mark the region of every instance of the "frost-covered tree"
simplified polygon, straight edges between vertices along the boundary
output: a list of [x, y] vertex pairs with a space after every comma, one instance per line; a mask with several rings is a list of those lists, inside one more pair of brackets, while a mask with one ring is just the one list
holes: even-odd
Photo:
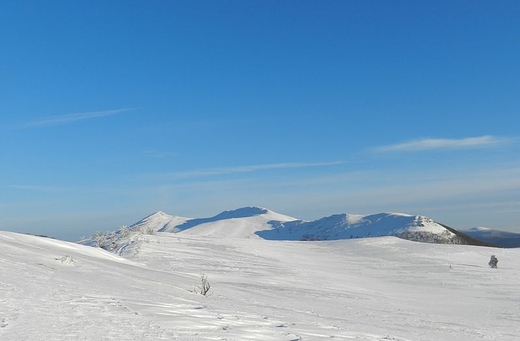
[[491, 268], [497, 268], [498, 260], [495, 255], [492, 255], [490, 259], [489, 263], [488, 263]]
[[97, 247], [104, 248], [106, 247], [107, 243], [107, 237], [104, 232], [101, 231], [97, 231], [93, 234], [92, 239], [95, 243]]
[[124, 225], [120, 227], [119, 232], [121, 238], [126, 238], [130, 235], [131, 231], [126, 225]]

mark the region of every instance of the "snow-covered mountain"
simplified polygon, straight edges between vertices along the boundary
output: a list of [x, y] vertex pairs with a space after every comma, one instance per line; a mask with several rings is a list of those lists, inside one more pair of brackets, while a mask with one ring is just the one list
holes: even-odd
[[395, 236], [406, 240], [445, 244], [490, 245], [472, 238], [449, 227], [438, 223], [432, 219], [424, 216], [412, 215], [397, 213], [383, 213], [367, 215], [338, 214], [312, 221], [301, 220], [274, 212], [265, 208], [255, 207], [245, 207], [237, 209], [226, 211], [209, 218], [187, 218], [167, 214], [161, 211], [155, 213], [124, 229], [104, 235], [104, 239], [96, 235], [97, 243], [90, 240], [83, 243], [98, 245], [100, 240], [103, 247], [112, 251], [120, 249], [131, 236], [136, 233], [151, 234], [157, 232], [167, 232], [198, 236], [216, 236], [224, 238], [260, 238], [270, 240], [333, 240], [388, 236]]
[[416, 241], [447, 244], [469, 244], [468, 240], [437, 223], [432, 219], [427, 217], [393, 213], [381, 213], [372, 215], [365, 215], [338, 214], [308, 222], [303, 221], [273, 222], [273, 229], [256, 232], [258, 235], [266, 239], [311, 240], [332, 240], [373, 237], [388, 236], [395, 236], [405, 239]]
[[130, 226], [129, 228], [135, 231], [150, 232], [177, 232], [181, 230], [176, 227], [183, 224], [191, 218], [180, 217], [167, 214], [161, 211], [159, 211], [144, 218], [138, 222]]
[[254, 207], [244, 207], [238, 209], [225, 211], [209, 218], [185, 218], [167, 214], [161, 211], [155, 213], [130, 226], [129, 229], [144, 232], [148, 231], [177, 233], [182, 232], [186, 234], [207, 235], [205, 236], [214, 235], [225, 237], [237, 237], [248, 238], [253, 237], [256, 231], [273, 228], [269, 222], [280, 222], [293, 221], [297, 219], [288, 216], [282, 215], [264, 208]]
[[485, 227], [476, 227], [468, 230], [463, 231], [463, 233], [471, 237], [480, 241], [496, 245], [496, 246], [508, 248], [513, 248], [520, 247], [520, 234], [516, 233], [502, 231], [489, 228]]

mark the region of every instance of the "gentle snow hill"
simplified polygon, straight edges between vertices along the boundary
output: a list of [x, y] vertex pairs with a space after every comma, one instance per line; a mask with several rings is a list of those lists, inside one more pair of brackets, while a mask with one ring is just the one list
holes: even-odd
[[155, 213], [130, 226], [130, 230], [135, 230], [143, 232], [148, 231], [177, 233], [182, 232], [187, 234], [202, 235], [212, 235], [224, 237], [233, 237], [244, 238], [257, 237], [255, 234], [256, 231], [273, 228], [270, 222], [274, 221], [279, 222], [293, 221], [297, 219], [277, 213], [267, 209], [258, 207], [244, 207], [238, 209], [225, 211], [209, 218], [185, 218], [167, 214], [161, 211]]
[[[0, 341], [39, 340], [37, 341], [104, 340], [132, 341], [139, 340], [181, 340], [174, 326], [180, 315], [195, 316], [203, 306], [201, 296], [190, 291], [196, 283], [199, 275], [173, 273], [167, 269], [155, 269], [101, 249], [43, 237], [0, 231], [0, 263], [2, 271], [0, 277]], [[198, 328], [194, 325], [190, 325], [194, 331]]]
[[280, 214], [264, 208], [254, 207], [246, 207], [233, 210], [225, 211], [211, 218], [194, 219], [176, 227], [185, 234], [190, 235], [247, 238], [258, 237], [255, 233], [260, 230], [271, 229], [273, 222], [280, 222], [295, 221], [295, 218]]
[[471, 237], [480, 241], [493, 244], [500, 247], [509, 248], [513, 248], [520, 247], [520, 234], [516, 233], [502, 231], [484, 227], [476, 227], [461, 232]]
[[[124, 258], [100, 249], [46, 238], [0, 231], [0, 340], [81, 341], [116, 340], [121, 341], [194, 340], [307, 341], [337, 340], [342, 341], [468, 341], [481, 340], [520, 341], [520, 300], [517, 294], [520, 290], [520, 249], [493, 249], [471, 246], [415, 243], [393, 237], [383, 237], [319, 242], [273, 241], [256, 238], [219, 238], [178, 233], [135, 234], [133, 242], [120, 252]], [[211, 284], [210, 294], [204, 297], [196, 292], [204, 273]], [[491, 252], [499, 258], [498, 269], [492, 269], [487, 265]]]

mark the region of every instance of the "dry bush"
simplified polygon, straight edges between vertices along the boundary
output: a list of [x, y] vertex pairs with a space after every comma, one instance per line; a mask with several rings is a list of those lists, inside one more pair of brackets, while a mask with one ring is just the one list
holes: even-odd
[[194, 289], [195, 292], [204, 296], [207, 296], [211, 288], [211, 286], [208, 280], [206, 275], [203, 274], [201, 277], [201, 286]]

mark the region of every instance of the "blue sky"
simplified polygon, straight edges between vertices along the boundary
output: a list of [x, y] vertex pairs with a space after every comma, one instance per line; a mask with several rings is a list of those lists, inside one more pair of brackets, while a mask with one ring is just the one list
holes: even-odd
[[274, 1], [5, 1], [0, 4], [0, 229], [43, 234], [73, 240], [98, 230], [113, 230], [159, 210], [187, 217], [209, 217], [224, 210], [253, 205], [309, 220], [337, 213], [369, 214], [387, 211], [426, 215], [455, 228], [482, 226], [519, 232], [520, 190], [520, 62], [520, 3], [515, 1]]

